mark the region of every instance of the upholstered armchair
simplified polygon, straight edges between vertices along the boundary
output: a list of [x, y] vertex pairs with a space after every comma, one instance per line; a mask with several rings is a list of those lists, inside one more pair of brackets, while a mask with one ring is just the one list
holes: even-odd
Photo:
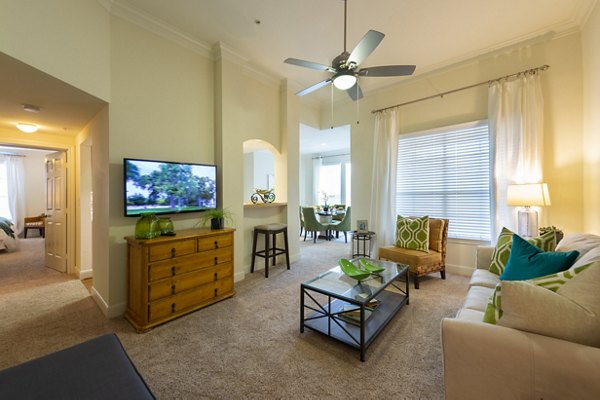
[[302, 214], [304, 221], [304, 241], [306, 241], [307, 232], [311, 232], [313, 235], [313, 240], [315, 244], [320, 230], [321, 231], [326, 231], [328, 237], [328, 225], [320, 223], [317, 219], [315, 215], [315, 210], [311, 207], [302, 207]]
[[442, 279], [445, 279], [445, 262], [449, 219], [443, 219], [429, 218], [429, 251], [425, 252], [393, 246], [379, 247], [379, 258], [381, 259], [409, 265], [409, 275], [413, 277], [414, 285], [415, 289], [419, 289], [419, 277], [435, 272], [440, 272]]
[[342, 220], [338, 222], [339, 221], [332, 221], [328, 228], [331, 231], [336, 231], [336, 238], [339, 234], [339, 232], [343, 232], [346, 244], [347, 242], [347, 232], [351, 230], [351, 207], [347, 207], [345, 214]]

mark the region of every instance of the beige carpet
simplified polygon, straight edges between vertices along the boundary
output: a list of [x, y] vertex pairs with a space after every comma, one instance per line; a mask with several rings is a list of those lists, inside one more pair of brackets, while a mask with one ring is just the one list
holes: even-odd
[[[438, 275], [423, 279], [420, 290], [411, 290], [411, 304], [403, 308], [367, 351], [365, 362], [360, 362], [358, 351], [312, 331], [299, 332], [299, 283], [333, 266], [340, 257], [347, 257], [350, 246], [342, 241], [314, 243], [301, 241], [302, 259], [288, 271], [282, 265], [271, 269], [268, 280], [258, 271], [236, 285], [236, 296], [154, 329], [146, 334], [136, 334], [124, 319], [105, 320], [81, 282], [63, 276], [55, 277], [54, 272], [34, 262], [33, 249], [28, 250], [23, 262], [14, 255], [0, 253], [0, 368], [4, 368], [80, 342], [106, 332], [116, 332], [136, 365], [157, 397], [161, 399], [324, 399], [371, 399], [375, 398], [426, 399], [443, 398], [443, 375], [440, 340], [440, 319], [454, 315], [461, 304], [467, 289], [467, 278], [449, 275], [444, 282]], [[28, 277], [41, 284], [27, 288]], [[20, 267], [23, 273], [21, 279], [14, 271]], [[1, 284], [4, 277], [13, 284]]]

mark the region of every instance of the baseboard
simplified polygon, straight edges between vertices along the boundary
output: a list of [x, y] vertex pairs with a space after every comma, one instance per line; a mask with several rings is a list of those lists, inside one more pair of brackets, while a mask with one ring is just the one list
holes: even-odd
[[127, 307], [127, 303], [121, 303], [110, 307], [107, 303], [99, 293], [93, 286], [91, 289], [92, 297], [104, 315], [108, 318], [114, 318], [122, 316], [125, 312]]
[[470, 277], [475, 269], [476, 268], [457, 265], [452, 265], [446, 264], [446, 271], [451, 274], [455, 274]]
[[79, 274], [79, 278], [80, 280], [89, 279], [93, 278], [93, 270], [91, 269], [86, 269], [84, 270], [80, 270]]

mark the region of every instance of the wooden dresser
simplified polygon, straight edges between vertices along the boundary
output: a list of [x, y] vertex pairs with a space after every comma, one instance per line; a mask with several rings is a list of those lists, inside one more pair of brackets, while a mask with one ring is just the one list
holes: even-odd
[[124, 316], [135, 328], [138, 332], [146, 331], [155, 326], [234, 295], [233, 270], [233, 235], [234, 229], [213, 230], [201, 228], [177, 231], [175, 236], [163, 236], [153, 239], [136, 239], [132, 236], [125, 238], [128, 245], [128, 307]]

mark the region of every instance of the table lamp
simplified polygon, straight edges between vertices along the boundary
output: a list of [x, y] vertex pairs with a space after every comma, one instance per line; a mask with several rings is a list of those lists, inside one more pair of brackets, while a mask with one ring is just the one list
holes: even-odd
[[507, 192], [507, 204], [510, 206], [521, 206], [525, 208], [518, 210], [518, 235], [526, 237], [538, 236], [538, 212], [530, 207], [533, 206], [547, 206], [551, 205], [548, 188], [546, 183], [535, 183], [533, 184], [520, 184], [508, 185]]

